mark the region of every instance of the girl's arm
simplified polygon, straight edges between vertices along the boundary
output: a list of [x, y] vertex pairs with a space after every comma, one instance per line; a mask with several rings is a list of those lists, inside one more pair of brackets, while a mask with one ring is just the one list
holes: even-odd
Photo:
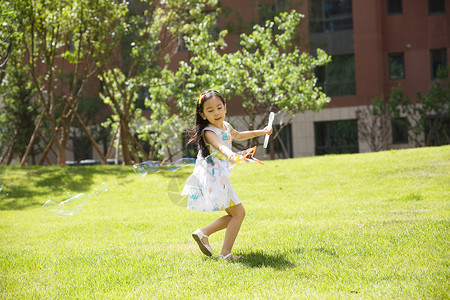
[[245, 131], [241, 132], [237, 131], [230, 125], [230, 131], [232, 138], [233, 139], [237, 141], [247, 140], [253, 138], [266, 134], [271, 135], [273, 130], [271, 125], [269, 128], [268, 126], [261, 130]]
[[205, 130], [204, 135], [206, 142], [210, 144], [215, 148], [225, 155], [228, 159], [233, 158], [234, 154], [231, 150], [227, 148], [215, 133], [209, 130]]

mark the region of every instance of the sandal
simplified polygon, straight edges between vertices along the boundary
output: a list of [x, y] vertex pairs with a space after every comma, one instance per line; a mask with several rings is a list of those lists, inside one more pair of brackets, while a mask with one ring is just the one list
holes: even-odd
[[208, 256], [212, 256], [213, 254], [213, 252], [210, 246], [210, 245], [205, 244], [202, 240], [202, 238], [208, 238], [208, 236], [203, 233], [201, 229], [197, 229], [197, 230], [193, 232], [192, 236], [197, 243], [200, 249], [204, 254]]
[[231, 252], [226, 255], [219, 255], [218, 259], [222, 261], [229, 260], [238, 260], [242, 258], [242, 256], [231, 255], [233, 254]]

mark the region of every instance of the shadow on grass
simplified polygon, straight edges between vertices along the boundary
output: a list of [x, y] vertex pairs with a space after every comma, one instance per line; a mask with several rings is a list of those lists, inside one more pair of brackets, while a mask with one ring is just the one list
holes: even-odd
[[105, 176], [114, 174], [118, 180], [122, 179], [129, 174], [128, 169], [106, 166], [59, 167], [54, 166], [48, 167], [42, 167], [33, 166], [18, 168], [20, 167], [1, 168], [0, 171], [3, 188], [0, 194], [0, 210], [21, 210], [33, 206], [42, 205], [44, 200], [67, 197], [69, 191], [72, 195], [85, 192], [92, 190], [94, 183], [94, 178], [100, 176]]
[[286, 259], [286, 255], [280, 253], [274, 254], [265, 253], [262, 251], [256, 251], [248, 253], [239, 253], [244, 257], [233, 263], [239, 263], [248, 266], [252, 268], [256, 268], [267, 267], [280, 270], [283, 270], [295, 267], [295, 264]]

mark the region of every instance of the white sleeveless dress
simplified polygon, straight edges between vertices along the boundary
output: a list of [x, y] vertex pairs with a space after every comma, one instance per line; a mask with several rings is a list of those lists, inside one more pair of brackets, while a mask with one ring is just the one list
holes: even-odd
[[[187, 180], [181, 195], [188, 196], [187, 208], [191, 210], [200, 211], [218, 211], [227, 209], [227, 208], [241, 203], [240, 199], [231, 185], [229, 175], [232, 167], [226, 156], [209, 144], [205, 143], [211, 155], [203, 159], [200, 150], [197, 156], [196, 163], [193, 173]], [[205, 130], [213, 131], [231, 151], [232, 140], [229, 123], [224, 121], [225, 131], [211, 125], [207, 126], [202, 133], [203, 139]]]

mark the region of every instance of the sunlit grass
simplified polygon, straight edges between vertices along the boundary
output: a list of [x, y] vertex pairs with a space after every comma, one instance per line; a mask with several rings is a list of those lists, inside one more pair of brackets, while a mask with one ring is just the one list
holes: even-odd
[[[188, 211], [168, 195], [168, 187], [178, 180], [184, 181], [193, 169], [188, 167], [174, 173], [160, 173], [141, 178], [135, 175], [130, 167], [99, 166], [83, 167], [0, 167], [0, 180], [4, 187], [0, 194], [0, 293], [4, 299], [69, 299], [240, 298], [449, 298], [449, 252], [450, 146], [366, 154], [316, 157], [266, 162], [264, 166], [253, 164], [235, 166], [230, 179], [248, 212], [233, 251], [245, 256], [245, 260], [235, 263], [224, 263], [202, 255], [191, 236], [191, 232], [219, 217], [222, 213], [200, 213]], [[90, 193], [104, 182], [110, 187], [89, 199], [79, 212], [69, 218], [43, 210], [41, 206], [48, 199], [62, 201], [79, 193]], [[220, 232], [209, 239], [216, 254], [220, 249], [224, 234]]]

